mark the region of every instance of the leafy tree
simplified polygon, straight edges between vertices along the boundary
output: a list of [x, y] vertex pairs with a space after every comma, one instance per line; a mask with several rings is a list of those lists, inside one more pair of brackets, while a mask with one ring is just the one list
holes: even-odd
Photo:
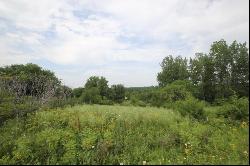
[[4, 67], [0, 67], [0, 78], [2, 82], [5, 82], [5, 87], [13, 91], [17, 94], [21, 96], [33, 96], [39, 98], [44, 98], [50, 96], [50, 97], [55, 95], [55, 90], [59, 87], [61, 82], [59, 80], [55, 75], [54, 73], [48, 70], [45, 70], [35, 64], [27, 63], [29, 64], [23, 65], [13, 65]]
[[118, 84], [116, 85], [112, 85], [111, 88], [112, 91], [111, 92], [112, 94], [111, 95], [113, 100], [120, 103], [125, 99], [125, 88], [122, 84]]
[[88, 89], [94, 87], [98, 88], [96, 87], [98, 87], [99, 77], [95, 76], [91, 76], [87, 81], [85, 85], [85, 88]]
[[159, 83], [160, 86], [164, 86], [177, 80], [187, 80], [189, 77], [188, 66], [188, 62], [186, 58], [183, 59], [183, 58], [179, 56], [175, 58], [174, 59], [171, 55], [169, 56], [164, 58], [161, 64], [162, 70], [160, 73], [158, 73], [157, 79]]
[[249, 96], [249, 57], [248, 48], [246, 47], [246, 43], [244, 43], [242, 44], [235, 41], [229, 46], [231, 57], [232, 57], [231, 66], [231, 86], [232, 88], [240, 97], [245, 96]]
[[90, 87], [92, 88], [85, 89], [82, 94], [81, 99], [84, 102], [90, 104], [96, 104], [100, 103], [101, 99], [100, 92], [98, 88], [96, 87]]
[[213, 101], [214, 101], [216, 93], [215, 92], [215, 86], [216, 82], [215, 77], [215, 71], [214, 62], [211, 56], [201, 53], [197, 53], [195, 58], [194, 59], [190, 59], [190, 77], [192, 82], [194, 86], [196, 86], [199, 92], [198, 93], [197, 97], [204, 100], [212, 102]]
[[85, 89], [93, 88], [94, 87], [98, 88], [100, 94], [103, 99], [104, 95], [106, 98], [108, 95], [108, 81], [103, 77], [91, 76], [87, 81], [85, 85]]
[[65, 99], [71, 97], [72, 93], [72, 89], [69, 87], [64, 85], [62, 86], [61, 86], [57, 89], [56, 94], [57, 97], [60, 98], [64, 98]]
[[199, 90], [199, 98], [207, 101], [212, 102], [216, 99], [227, 99], [231, 96], [235, 94], [241, 97], [244, 96], [249, 96], [249, 57], [248, 50], [245, 43], [241, 44], [234, 41], [229, 47], [225, 40], [215, 41], [211, 46], [210, 53], [208, 54], [198, 53], [194, 59], [190, 59], [190, 64], [189, 68], [190, 72], [190, 78], [193, 83]]
[[78, 98], [82, 95], [84, 88], [78, 87], [80, 88], [74, 88], [72, 92], [72, 96]]
[[233, 93], [230, 87], [230, 78], [232, 57], [230, 53], [229, 47], [224, 39], [219, 41], [217, 41], [212, 44], [210, 50], [210, 56], [213, 58], [214, 62], [216, 81], [217, 98], [227, 98], [232, 95], [233, 95]]
[[100, 92], [100, 94], [102, 97], [103, 99], [105, 95], [106, 98], [108, 95], [108, 91], [109, 87], [108, 86], [108, 82], [104, 77], [100, 77], [98, 84], [98, 88]]

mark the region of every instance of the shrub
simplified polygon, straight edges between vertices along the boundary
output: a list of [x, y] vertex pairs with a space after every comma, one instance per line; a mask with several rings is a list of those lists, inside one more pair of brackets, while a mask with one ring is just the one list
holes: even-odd
[[84, 91], [82, 95], [80, 100], [85, 103], [92, 104], [96, 104], [100, 103], [101, 99], [100, 93], [98, 89], [99, 88], [93, 87], [92, 88], [86, 89]]
[[113, 101], [108, 99], [105, 97], [104, 96], [102, 100], [100, 100], [99, 104], [104, 105], [113, 105], [115, 103]]
[[230, 101], [226, 103], [222, 106], [220, 108], [217, 114], [219, 116], [223, 116], [224, 118], [228, 118], [234, 120], [248, 120], [249, 118], [249, 100], [247, 98], [243, 98], [237, 99], [238, 98], [234, 98]]
[[173, 105], [174, 109], [175, 109], [180, 112], [181, 115], [185, 116], [187, 115], [198, 120], [203, 120], [205, 119], [205, 115], [204, 111], [205, 103], [196, 99], [192, 98], [188, 98], [188, 99], [183, 101], [179, 101], [175, 102], [174, 107]]
[[16, 117], [21, 117], [26, 115], [27, 113], [35, 111], [39, 108], [39, 103], [33, 98], [29, 96], [19, 97], [21, 98], [16, 99], [14, 95], [4, 90], [0, 89], [0, 125], [7, 120]]
[[148, 105], [146, 103], [140, 100], [139, 100], [137, 104], [137, 105], [142, 107], [146, 107]]
[[132, 100], [126, 100], [124, 101], [119, 105], [124, 106], [132, 106], [133, 105], [131, 101]]
[[68, 106], [73, 106], [77, 104], [79, 104], [79, 99], [77, 98], [67, 98], [69, 99], [63, 98], [61, 99], [57, 98], [53, 98], [51, 99], [50, 99], [48, 103], [45, 105], [43, 105], [43, 108], [47, 108], [45, 107], [51, 108], [55, 108], [59, 107], [62, 108]]

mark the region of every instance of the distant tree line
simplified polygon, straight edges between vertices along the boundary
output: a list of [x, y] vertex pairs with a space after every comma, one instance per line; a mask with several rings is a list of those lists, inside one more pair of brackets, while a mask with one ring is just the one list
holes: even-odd
[[121, 84], [113, 85], [110, 87], [108, 86], [108, 82], [105, 77], [91, 76], [87, 81], [83, 88], [75, 88], [73, 91], [73, 97], [80, 98], [80, 101], [84, 103], [93, 104], [107, 104], [120, 103], [124, 101], [125, 99], [125, 87]]

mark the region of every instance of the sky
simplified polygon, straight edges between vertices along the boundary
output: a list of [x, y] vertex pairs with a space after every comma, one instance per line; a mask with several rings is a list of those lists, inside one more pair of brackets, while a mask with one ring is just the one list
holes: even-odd
[[46, 69], [54, 71], [57, 77], [61, 79], [63, 84], [73, 88], [83, 86], [88, 78], [93, 75], [106, 77], [110, 85], [121, 83], [128, 87], [148, 86], [157, 85], [157, 73], [161, 71], [160, 64], [163, 58], [169, 55], [188, 57], [193, 57], [196, 52], [208, 52], [211, 43], [224, 38], [230, 44], [233, 40], [249, 43], [249, 0], [130, 0], [0, 0], [0, 66], [15, 64], [35, 63]]

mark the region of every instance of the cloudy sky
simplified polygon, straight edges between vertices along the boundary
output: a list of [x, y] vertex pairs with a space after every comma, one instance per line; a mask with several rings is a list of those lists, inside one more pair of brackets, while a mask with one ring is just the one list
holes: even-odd
[[71, 87], [83, 86], [87, 78], [92, 75], [104, 76], [109, 80], [109, 84], [114, 84], [121, 83], [127, 86], [148, 86], [157, 84], [156, 76], [160, 69], [159, 64], [164, 57], [170, 54], [175, 55], [181, 55], [187, 57], [193, 56], [195, 52], [208, 52], [209, 46], [214, 40], [226, 39], [229, 43], [235, 40], [249, 43], [249, 0], [129, 0], [0, 0], [0, 66], [32, 62], [38, 64], [47, 69], [53, 70], [63, 83]]

